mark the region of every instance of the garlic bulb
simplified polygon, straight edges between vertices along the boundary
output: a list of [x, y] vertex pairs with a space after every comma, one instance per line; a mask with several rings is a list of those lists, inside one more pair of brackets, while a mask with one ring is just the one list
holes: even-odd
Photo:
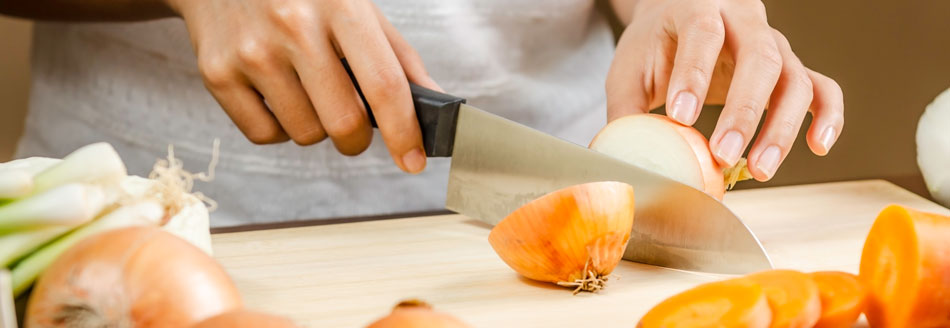
[[950, 124], [950, 88], [942, 93], [926, 108], [919, 121], [916, 133], [917, 153], [917, 161], [920, 169], [929, 191], [933, 198], [945, 206], [950, 206], [950, 132], [948, 128]]
[[552, 283], [575, 288], [574, 293], [582, 291], [596, 291], [603, 288], [608, 276], [620, 261], [629, 239], [634, 220], [634, 199], [633, 188], [628, 184], [617, 182], [595, 182], [565, 188], [545, 195], [517, 209], [493, 228], [489, 236], [489, 242], [503, 261], [520, 274], [530, 279]]

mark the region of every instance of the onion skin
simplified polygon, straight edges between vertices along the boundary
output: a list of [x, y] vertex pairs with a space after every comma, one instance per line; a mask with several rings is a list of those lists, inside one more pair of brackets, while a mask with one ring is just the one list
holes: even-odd
[[[489, 236], [489, 242], [504, 262], [521, 275], [533, 280], [556, 283], [563, 286], [579, 287], [574, 291], [595, 291], [603, 287], [603, 283], [621, 259], [629, 240], [634, 218], [634, 199], [633, 188], [628, 184], [617, 182], [594, 182], [565, 188], [548, 194], [528, 203], [512, 213], [493, 228]], [[590, 281], [593, 285], [584, 284], [589, 279], [601, 281]]]
[[191, 328], [295, 328], [299, 327], [290, 320], [282, 317], [258, 312], [241, 309], [220, 314], [203, 321]]
[[75, 245], [57, 259], [44, 273], [35, 286], [26, 310], [26, 327], [188, 327], [215, 315], [242, 307], [239, 292], [225, 272], [213, 259], [191, 244], [156, 227], [130, 227], [108, 231], [92, 236]]
[[389, 315], [378, 320], [370, 324], [367, 328], [469, 328], [471, 327], [453, 316], [433, 310], [427, 303], [416, 300], [408, 300], [398, 304]]

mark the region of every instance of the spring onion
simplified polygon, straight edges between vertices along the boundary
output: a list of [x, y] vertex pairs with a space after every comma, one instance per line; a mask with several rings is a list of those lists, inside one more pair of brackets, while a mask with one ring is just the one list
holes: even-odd
[[107, 205], [112, 201], [102, 186], [75, 183], [61, 186], [31, 197], [20, 199], [0, 206], [0, 234], [27, 229], [34, 229], [49, 226], [75, 226], [91, 220]]
[[12, 275], [14, 295], [18, 295], [27, 289], [46, 268], [61, 254], [75, 244], [87, 237], [98, 233], [114, 229], [131, 226], [157, 226], [165, 215], [163, 207], [157, 203], [147, 201], [120, 207], [104, 215], [100, 218], [86, 224], [41, 248], [17, 263], [12, 270]]
[[9, 234], [0, 236], [0, 268], [8, 266], [39, 247], [72, 229], [72, 226], [52, 226], [45, 228], [36, 230], [19, 232], [14, 234]]
[[34, 177], [34, 194], [45, 191], [60, 185], [77, 182], [86, 183], [107, 184], [116, 183], [127, 175], [126, 167], [113, 147], [107, 143], [95, 143], [81, 148], [66, 156], [61, 162], [42, 171]]
[[12, 199], [26, 196], [32, 193], [33, 187], [33, 180], [31, 175], [25, 171], [17, 170], [2, 170], [0, 173], [0, 199]]

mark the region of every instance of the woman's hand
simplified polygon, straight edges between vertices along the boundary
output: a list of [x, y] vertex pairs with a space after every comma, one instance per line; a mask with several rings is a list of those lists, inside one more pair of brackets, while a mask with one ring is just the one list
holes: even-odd
[[749, 170], [757, 180], [764, 181], [772, 177], [792, 146], [806, 113], [812, 111], [814, 118], [807, 135], [808, 145], [815, 154], [826, 155], [843, 128], [843, 100], [840, 88], [834, 81], [805, 67], [792, 51], [786, 38], [768, 25], [764, 6], [760, 0], [640, 0], [635, 4], [625, 0], [614, 0], [614, 6], [623, 20], [630, 22], [619, 41], [606, 84], [609, 120], [633, 113], [642, 113], [665, 104], [669, 116], [685, 125], [692, 125], [697, 119], [703, 103], [725, 105], [710, 140], [711, 150], [721, 165], [729, 167], [735, 165], [752, 138], [765, 108], [770, 108], [762, 129], [748, 155]]
[[200, 71], [206, 86], [245, 136], [254, 143], [263, 144], [283, 142], [289, 139], [301, 145], [311, 145], [329, 137], [340, 152], [347, 155], [358, 155], [370, 145], [372, 132], [367, 113], [339, 58], [347, 59], [375, 115], [383, 138], [396, 164], [405, 171], [415, 173], [422, 170], [426, 163], [419, 126], [415, 116], [407, 79], [426, 87], [438, 89], [425, 70], [419, 56], [369, 0], [167, 0], [170, 6], [185, 19], [196, 52]]

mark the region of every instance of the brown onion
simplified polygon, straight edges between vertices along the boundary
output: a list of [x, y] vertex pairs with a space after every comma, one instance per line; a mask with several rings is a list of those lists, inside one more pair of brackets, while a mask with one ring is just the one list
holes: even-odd
[[26, 321], [27, 327], [187, 327], [215, 315], [242, 307], [239, 292], [225, 272], [213, 259], [191, 244], [156, 227], [131, 227], [108, 231], [92, 236], [75, 245], [62, 255], [43, 273], [34, 289], [27, 307]]

